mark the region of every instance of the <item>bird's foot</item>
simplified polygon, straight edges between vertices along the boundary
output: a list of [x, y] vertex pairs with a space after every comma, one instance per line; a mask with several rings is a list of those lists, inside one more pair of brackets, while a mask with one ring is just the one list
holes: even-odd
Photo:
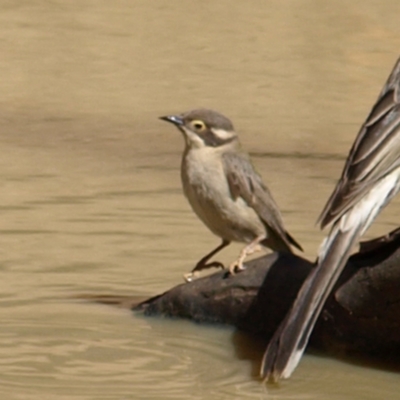
[[198, 278], [199, 276], [199, 274], [196, 270], [195, 272], [192, 272], [184, 274], [183, 277], [186, 283], [188, 283], [192, 282]]
[[243, 261], [239, 259], [237, 260], [235, 260], [229, 267], [229, 275], [234, 275], [246, 269], [247, 268], [243, 265]]
[[242, 271], [247, 268], [243, 265], [243, 263], [247, 256], [252, 254], [253, 253], [261, 250], [260, 242], [265, 239], [265, 235], [261, 235], [256, 238], [253, 241], [243, 248], [237, 260], [234, 261], [229, 267], [229, 274], [231, 275], [235, 275], [235, 273]]
[[225, 269], [225, 267], [222, 263], [218, 261], [213, 261], [215, 262], [207, 263], [208, 264], [201, 263], [197, 264], [195, 268], [189, 273], [184, 274], [184, 278], [185, 282], [189, 283], [194, 281], [194, 280], [198, 279], [199, 275], [199, 271], [210, 268], [218, 268]]

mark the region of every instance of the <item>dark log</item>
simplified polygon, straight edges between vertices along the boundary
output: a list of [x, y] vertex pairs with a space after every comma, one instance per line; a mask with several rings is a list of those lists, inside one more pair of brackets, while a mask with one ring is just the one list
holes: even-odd
[[[400, 361], [400, 228], [383, 237], [362, 244], [359, 252], [350, 258], [344, 271], [327, 302], [315, 327], [310, 343], [317, 348], [335, 352], [355, 352], [383, 357], [388, 355], [393, 359]], [[305, 278], [313, 266], [310, 262], [295, 255], [274, 253], [247, 263], [247, 270], [230, 277], [223, 271], [198, 279], [193, 282], [179, 285], [160, 295], [151, 298], [132, 307], [134, 311], [150, 315], [158, 315], [191, 319], [196, 322], [226, 324], [232, 325], [243, 331], [258, 335], [268, 340], [272, 335], [290, 307]]]

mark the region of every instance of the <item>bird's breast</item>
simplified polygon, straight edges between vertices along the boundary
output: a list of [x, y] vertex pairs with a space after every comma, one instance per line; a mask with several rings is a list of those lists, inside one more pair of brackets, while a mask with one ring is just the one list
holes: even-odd
[[265, 227], [253, 209], [247, 205], [241, 197], [236, 198], [232, 198], [221, 157], [206, 148], [200, 150], [191, 150], [185, 154], [182, 160], [181, 175], [184, 193], [188, 200], [192, 208], [197, 215], [213, 233], [222, 238], [231, 241], [250, 242], [257, 236], [265, 233]]

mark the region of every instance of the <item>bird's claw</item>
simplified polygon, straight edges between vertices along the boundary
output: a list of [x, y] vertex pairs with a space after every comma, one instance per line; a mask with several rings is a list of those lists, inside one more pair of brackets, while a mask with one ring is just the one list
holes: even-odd
[[202, 269], [217, 268], [225, 269], [225, 267], [222, 263], [218, 261], [216, 261], [206, 264], [199, 264], [189, 273], [184, 274], [184, 279], [187, 283], [191, 282], [199, 277], [199, 271], [204, 270]]
[[192, 271], [192, 272], [184, 274], [183, 277], [186, 283], [188, 283], [192, 282], [198, 278], [199, 273], [196, 271]]
[[238, 262], [236, 259], [236, 261], [232, 263], [229, 267], [229, 273], [230, 275], [234, 275], [237, 273], [242, 271], [246, 269], [246, 267], [242, 264], [244, 263]]

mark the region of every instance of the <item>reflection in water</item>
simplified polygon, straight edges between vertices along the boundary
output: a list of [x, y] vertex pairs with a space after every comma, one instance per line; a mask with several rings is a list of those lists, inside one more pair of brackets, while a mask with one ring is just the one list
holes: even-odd
[[[72, 0], [66, 3], [38, 0], [30, 3], [4, 2], [1, 6], [1, 94], [0, 175], [1, 194], [0, 328], [0, 391], [2, 399], [165, 399], [292, 398], [356, 399], [395, 398], [400, 388], [398, 374], [355, 366], [323, 357], [307, 356], [293, 379], [277, 387], [264, 388], [254, 376], [258, 346], [245, 351], [232, 330], [132, 316], [126, 311], [76, 302], [70, 297], [82, 293], [104, 293], [152, 295], [175, 285], [201, 255], [218, 242], [193, 215], [181, 193], [179, 177], [181, 138], [156, 119], [160, 115], [201, 106], [214, 108], [232, 117], [246, 150], [251, 152], [257, 168], [274, 194], [288, 229], [304, 246], [308, 257], [313, 258], [323, 234], [313, 224], [339, 175], [348, 149], [398, 54], [400, 32], [398, 1], [321, 2], [300, 0], [240, 3], [187, 1], [184, 7], [172, 7], [168, 1], [149, 2]], [[387, 232], [397, 225], [398, 203], [393, 202], [373, 227], [368, 236]], [[232, 246], [220, 256], [225, 263], [236, 257], [239, 247]]]

